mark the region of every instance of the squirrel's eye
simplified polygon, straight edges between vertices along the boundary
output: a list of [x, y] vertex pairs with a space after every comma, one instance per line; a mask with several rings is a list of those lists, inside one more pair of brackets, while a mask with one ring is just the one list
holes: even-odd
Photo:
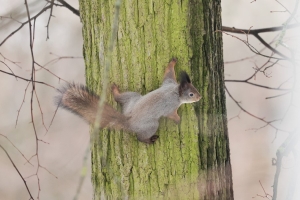
[[195, 95], [193, 93], [189, 93], [189, 96], [192, 97]]

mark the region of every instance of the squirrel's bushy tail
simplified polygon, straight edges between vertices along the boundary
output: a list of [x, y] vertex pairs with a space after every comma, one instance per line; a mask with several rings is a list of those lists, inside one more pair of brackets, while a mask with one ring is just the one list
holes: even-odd
[[[88, 122], [88, 123], [93, 124], [95, 120], [97, 114], [99, 98], [96, 94], [91, 91], [86, 87], [82, 85], [78, 85], [73, 83], [67, 85], [63, 88], [59, 90], [60, 94], [56, 99], [56, 104], [61, 107], [74, 113], [82, 118]], [[122, 114], [109, 105], [105, 103], [101, 116], [100, 125], [101, 128], [108, 127], [106, 128], [118, 130], [123, 129], [127, 130], [128, 126], [128, 121], [127, 117]]]

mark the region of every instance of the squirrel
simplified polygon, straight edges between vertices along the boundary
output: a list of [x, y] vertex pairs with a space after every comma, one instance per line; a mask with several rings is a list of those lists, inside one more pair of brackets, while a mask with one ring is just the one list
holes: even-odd
[[[200, 100], [201, 96], [197, 90], [192, 84], [188, 75], [185, 71], [181, 71], [180, 84], [177, 83], [174, 69], [177, 59], [173, 58], [169, 63], [165, 71], [162, 85], [157, 89], [143, 96], [139, 93], [135, 92], [125, 92], [121, 93], [117, 85], [114, 82], [111, 87], [114, 100], [122, 105], [122, 114], [106, 103], [105, 102], [101, 117], [100, 127], [116, 130], [122, 130], [136, 133], [138, 141], [151, 144], [157, 140], [159, 136], [155, 134], [159, 125], [159, 119], [162, 117], [166, 117], [173, 120], [178, 124], [180, 120], [177, 110], [182, 103], [192, 103]], [[90, 124], [93, 124], [95, 120], [100, 97], [91, 91], [85, 86], [72, 83], [65, 86], [63, 89], [59, 90], [59, 95], [56, 102], [58, 106], [78, 115]]]

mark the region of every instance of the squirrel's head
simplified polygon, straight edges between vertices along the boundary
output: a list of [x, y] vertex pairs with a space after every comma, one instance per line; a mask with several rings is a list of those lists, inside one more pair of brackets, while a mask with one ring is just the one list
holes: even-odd
[[185, 71], [182, 71], [180, 75], [181, 79], [180, 77], [179, 94], [181, 103], [191, 103], [199, 101], [201, 98], [201, 96], [198, 91], [192, 84], [188, 75]]

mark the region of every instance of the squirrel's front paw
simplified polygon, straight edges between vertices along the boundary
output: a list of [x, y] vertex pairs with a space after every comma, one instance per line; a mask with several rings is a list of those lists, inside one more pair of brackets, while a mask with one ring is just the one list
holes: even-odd
[[151, 135], [150, 142], [153, 143], [160, 137], [157, 135], [153, 135], [152, 137]]
[[179, 124], [181, 120], [179, 116], [178, 118], [174, 119], [173, 119], [176, 124]]
[[118, 86], [114, 83], [112, 83], [111, 90], [114, 95], [119, 94], [119, 90]]
[[176, 64], [178, 60], [176, 57], [175, 57], [173, 57], [171, 61], [175, 62]]
[[168, 118], [173, 120], [176, 124], [179, 124], [180, 122], [180, 117], [177, 113], [177, 110], [174, 111], [174, 112], [167, 116]]

